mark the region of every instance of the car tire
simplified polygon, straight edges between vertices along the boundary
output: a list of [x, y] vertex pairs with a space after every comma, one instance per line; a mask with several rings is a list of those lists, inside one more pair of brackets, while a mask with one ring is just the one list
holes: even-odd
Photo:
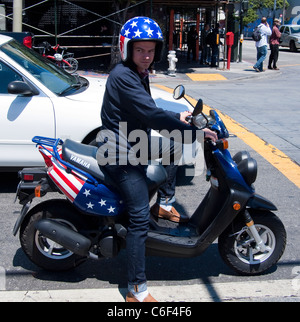
[[296, 49], [295, 41], [291, 40], [289, 45], [291, 53], [292, 52], [297, 52], [297, 47]]

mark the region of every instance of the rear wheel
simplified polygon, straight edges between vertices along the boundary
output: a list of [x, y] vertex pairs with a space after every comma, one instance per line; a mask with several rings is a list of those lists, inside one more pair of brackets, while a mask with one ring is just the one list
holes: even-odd
[[42, 235], [35, 227], [36, 222], [42, 219], [50, 219], [55, 220], [64, 225], [76, 231], [84, 228], [84, 221], [68, 201], [60, 199], [56, 200], [49, 200], [41, 203], [31, 209], [23, 223], [20, 230], [20, 240], [22, 248], [31, 261], [43, 269], [55, 271], [63, 271], [68, 270], [77, 266], [87, 259], [78, 255], [77, 255], [60, 245]]
[[223, 232], [219, 239], [219, 250], [222, 257], [226, 264], [234, 270], [243, 275], [256, 275], [264, 273], [276, 264], [281, 257], [285, 249], [286, 241], [286, 232], [282, 223], [278, 217], [271, 212], [266, 211], [262, 212], [250, 210], [251, 215], [258, 233], [266, 247], [264, 251], [261, 251], [257, 245], [249, 229], [241, 218], [238, 219]]

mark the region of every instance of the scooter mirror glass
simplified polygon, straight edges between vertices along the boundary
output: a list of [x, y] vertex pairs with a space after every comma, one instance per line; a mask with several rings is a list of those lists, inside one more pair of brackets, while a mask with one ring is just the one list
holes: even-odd
[[185, 93], [185, 89], [183, 85], [179, 85], [174, 89], [173, 94], [173, 98], [176, 100], [178, 100], [182, 98], [183, 96], [184, 98]]

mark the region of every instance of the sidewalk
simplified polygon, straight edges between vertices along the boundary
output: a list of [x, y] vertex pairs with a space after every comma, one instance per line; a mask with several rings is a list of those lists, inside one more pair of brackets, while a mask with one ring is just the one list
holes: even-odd
[[[295, 279], [284, 279], [282, 280], [250, 281], [240, 282], [215, 283], [205, 284], [197, 284], [158, 286], [150, 286], [148, 291], [160, 302], [178, 302], [182, 304], [190, 302], [299, 302], [300, 296], [299, 286]], [[0, 291], [0, 303], [3, 302], [106, 302], [123, 303], [128, 289], [113, 287], [112, 288], [92, 289], [59, 289], [47, 290], [25, 291]]]
[[159, 81], [163, 79], [170, 81], [173, 79], [178, 82], [178, 80], [187, 81], [234, 81], [255, 78], [253, 79], [273, 77], [281, 73], [280, 71], [269, 70], [265, 68], [263, 72], [259, 73], [254, 70], [251, 63], [245, 61], [241, 62], [231, 62], [230, 69], [227, 69], [227, 62], [220, 62], [217, 68], [212, 67], [200, 65], [196, 63], [188, 63], [179, 60], [176, 67], [176, 77], [168, 75], [168, 68], [167, 64], [159, 64], [155, 75], [152, 75], [152, 81]]
[[[247, 79], [258, 79], [272, 77], [281, 74], [281, 71], [268, 70], [265, 66], [264, 72], [259, 73], [254, 70], [251, 63], [246, 61], [240, 62], [231, 62], [230, 69], [227, 69], [227, 63], [220, 62], [219, 67], [211, 67], [194, 62], [190, 63], [186, 63], [184, 58], [179, 57], [179, 61], [176, 65], [176, 69], [175, 76], [168, 75], [168, 62], [159, 63], [154, 66], [155, 72], [150, 75], [151, 83], [169, 82], [173, 83], [193, 81], [197, 82], [201, 81], [205, 82], [216, 81], [237, 81]], [[88, 69], [78, 71], [82, 76], [107, 77], [109, 73], [96, 69], [92, 70]]]

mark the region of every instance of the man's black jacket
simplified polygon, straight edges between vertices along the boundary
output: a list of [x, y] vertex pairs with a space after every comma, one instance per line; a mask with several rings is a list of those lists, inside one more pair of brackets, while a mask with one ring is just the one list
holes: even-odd
[[[141, 130], [145, 132], [149, 138], [151, 128], [158, 131], [165, 130], [171, 133], [174, 129], [179, 129], [182, 133], [186, 130], [193, 131], [193, 142], [196, 137], [196, 127], [185, 124], [180, 121], [180, 115], [174, 112], [165, 110], [157, 107], [150, 93], [149, 78], [142, 79], [142, 78], [133, 65], [120, 63], [113, 69], [108, 78], [101, 113], [102, 125], [102, 129], [109, 130], [115, 133], [118, 142], [121, 138], [127, 141], [127, 137], [133, 130]], [[125, 134], [120, 131], [120, 122], [125, 122], [127, 126]], [[134, 143], [127, 142], [128, 151]]]

